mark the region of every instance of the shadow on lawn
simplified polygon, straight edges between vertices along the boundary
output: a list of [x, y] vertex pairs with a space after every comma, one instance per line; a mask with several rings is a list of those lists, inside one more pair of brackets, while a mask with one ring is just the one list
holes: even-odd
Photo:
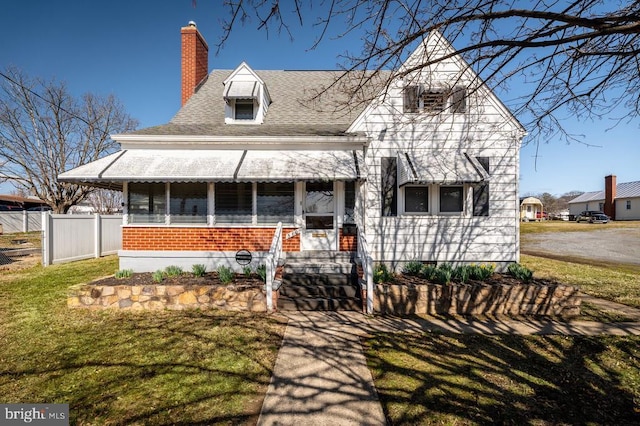
[[149, 312], [138, 314], [70, 311], [68, 325], [55, 327], [48, 341], [32, 342], [31, 349], [24, 347], [22, 352], [9, 355], [16, 360], [0, 367], [0, 387], [17, 401], [70, 403], [71, 424], [232, 424], [255, 423], [281, 340], [284, 326], [263, 316], [213, 311]]
[[491, 336], [428, 334], [407, 336], [377, 335], [365, 341], [366, 351], [383, 407], [390, 424], [613, 424], [640, 424], [640, 401], [633, 399], [640, 397], [638, 382], [640, 366], [638, 338], [542, 336]]

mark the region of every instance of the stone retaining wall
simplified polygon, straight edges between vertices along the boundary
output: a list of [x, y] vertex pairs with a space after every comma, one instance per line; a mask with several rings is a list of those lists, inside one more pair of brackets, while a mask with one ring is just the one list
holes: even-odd
[[212, 308], [237, 311], [266, 312], [266, 297], [261, 287], [250, 286], [222, 286], [200, 285], [179, 286], [175, 285], [128, 285], [106, 286], [87, 284], [79, 284], [69, 288], [67, 302], [68, 307], [96, 309], [114, 309], [151, 310], [197, 308], [207, 309]]
[[512, 316], [525, 315], [560, 316], [566, 317], [579, 315], [581, 300], [578, 296], [578, 288], [563, 285], [513, 284], [500, 284], [496, 285], [452, 283], [448, 285], [433, 284], [409, 285], [379, 284], [375, 286], [374, 312], [395, 315], [422, 314], [436, 315], [440, 314], [463, 315], [508, 315]]

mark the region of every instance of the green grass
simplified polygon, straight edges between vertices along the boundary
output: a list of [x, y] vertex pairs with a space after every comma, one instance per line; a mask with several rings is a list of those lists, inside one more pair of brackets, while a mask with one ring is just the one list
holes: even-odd
[[25, 240], [29, 243], [33, 244], [33, 247], [41, 247], [41, 232], [29, 232], [27, 233], [18, 233], [4, 234], [0, 235], [0, 248], [8, 248], [12, 249], [23, 248], [24, 246], [12, 243], [12, 240]]
[[68, 286], [112, 274], [117, 268], [117, 258], [112, 257], [46, 267], [36, 267], [0, 276], [0, 393], [4, 402], [66, 403], [70, 405], [71, 424], [237, 424], [255, 422], [285, 327], [263, 315], [209, 311], [162, 311], [135, 313], [104, 311], [70, 310], [66, 306], [66, 291]]
[[520, 222], [520, 234], [523, 236], [530, 234], [534, 234], [556, 232], [564, 232], [593, 231], [614, 228], [640, 228], [640, 221], [616, 221], [605, 224], [591, 224], [583, 222], [580, 223], [564, 221], [544, 221], [540, 222]]
[[423, 335], [377, 334], [365, 340], [365, 352], [388, 422], [394, 425], [428, 425], [525, 424], [546, 425], [569, 424], [637, 424], [640, 419], [640, 337], [496, 336], [427, 334]]
[[640, 308], [640, 267], [632, 265], [592, 265], [581, 263], [576, 263], [528, 255], [521, 255], [521, 263], [525, 266], [534, 271], [534, 277], [551, 279], [565, 284], [577, 286], [585, 293], [631, 306]]

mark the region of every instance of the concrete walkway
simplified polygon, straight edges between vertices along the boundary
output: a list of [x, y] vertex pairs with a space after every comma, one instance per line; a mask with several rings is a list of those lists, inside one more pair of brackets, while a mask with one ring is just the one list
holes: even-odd
[[507, 320], [482, 321], [470, 319], [445, 320], [413, 318], [371, 317], [355, 312], [289, 312], [279, 314], [289, 320], [257, 425], [384, 425], [386, 422], [360, 342], [360, 337], [377, 332], [423, 333], [437, 331], [457, 333], [503, 334], [622, 335], [640, 335], [640, 322], [616, 323], [600, 323], [588, 321], [563, 322], [540, 320], [523, 321]]

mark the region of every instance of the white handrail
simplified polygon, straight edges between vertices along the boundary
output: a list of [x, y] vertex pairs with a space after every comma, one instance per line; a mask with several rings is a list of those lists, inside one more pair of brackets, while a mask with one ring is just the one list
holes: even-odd
[[282, 253], [282, 222], [278, 222], [272, 241], [269, 252], [266, 257], [266, 294], [267, 308], [268, 312], [273, 312], [273, 287], [277, 266]]
[[366, 285], [366, 310], [367, 314], [373, 314], [373, 293], [374, 289], [373, 284], [374, 284], [373, 275], [373, 260], [369, 253], [369, 251], [365, 236], [363, 231], [359, 228], [358, 233], [357, 252], [363, 269], [363, 273]]

